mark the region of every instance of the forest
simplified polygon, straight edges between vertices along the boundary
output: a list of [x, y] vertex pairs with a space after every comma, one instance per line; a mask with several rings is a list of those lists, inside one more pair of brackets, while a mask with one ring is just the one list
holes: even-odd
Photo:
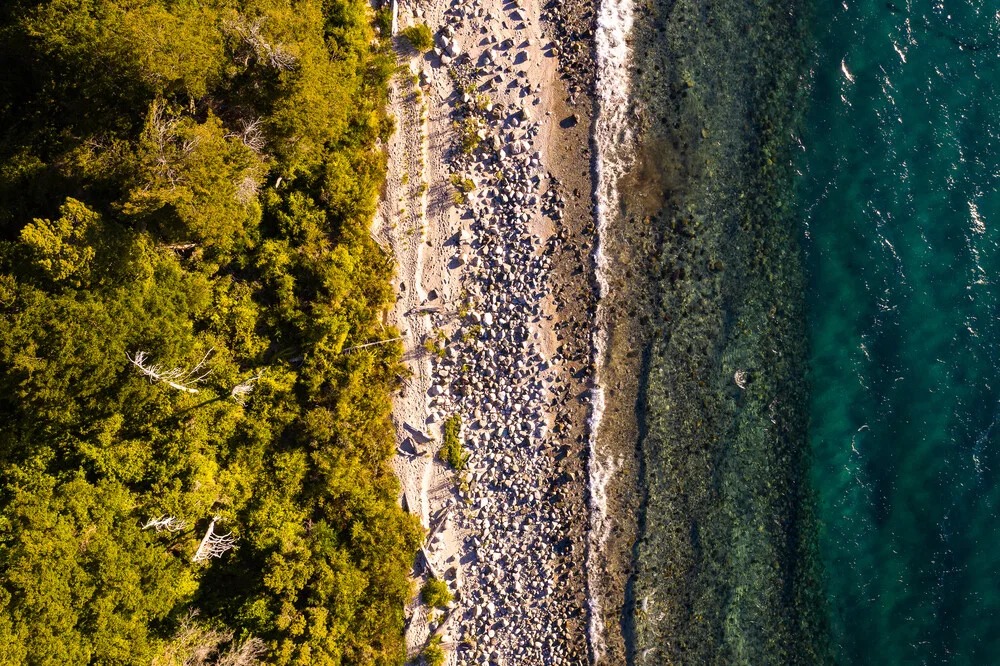
[[397, 483], [387, 463], [394, 446], [389, 397], [405, 378], [397, 334], [382, 322], [391, 299], [392, 260], [368, 234], [386, 164], [379, 147], [395, 128], [384, 110], [388, 79], [396, 70], [384, 13], [375, 15], [364, 0], [5, 0], [0, 8], [0, 577], [0, 664], [391, 664], [403, 661], [403, 603], [413, 593], [407, 576], [421, 528], [397, 506]]

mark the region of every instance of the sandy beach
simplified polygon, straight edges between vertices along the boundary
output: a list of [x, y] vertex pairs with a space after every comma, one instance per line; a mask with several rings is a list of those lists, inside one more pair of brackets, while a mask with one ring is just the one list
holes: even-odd
[[[588, 664], [586, 555], [589, 523], [586, 432], [592, 372], [590, 337], [595, 300], [591, 261], [593, 226], [590, 143], [592, 74], [589, 32], [594, 15], [585, 3], [555, 4], [544, 10], [539, 2], [505, 3], [497, 1], [435, 2], [398, 6], [398, 29], [425, 22], [435, 34], [435, 48], [423, 55], [397, 36], [400, 71], [393, 80], [391, 103], [398, 127], [388, 146], [389, 174], [372, 233], [397, 260], [397, 303], [387, 322], [401, 330], [411, 375], [393, 403], [398, 445], [394, 466], [402, 485], [404, 505], [420, 518], [428, 536], [414, 569], [415, 590], [430, 576], [446, 580], [456, 599], [446, 611], [428, 609], [417, 596], [407, 609], [407, 643], [414, 658], [435, 634], [452, 664]], [[445, 420], [458, 418], [467, 461], [460, 472], [439, 458]]]

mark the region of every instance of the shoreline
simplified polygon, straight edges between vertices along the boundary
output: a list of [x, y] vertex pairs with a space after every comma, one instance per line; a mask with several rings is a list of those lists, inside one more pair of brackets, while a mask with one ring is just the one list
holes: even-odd
[[[809, 565], [815, 535], [803, 476], [802, 383], [797, 251], [784, 192], [756, 171], [790, 184], [786, 160], [795, 123], [774, 106], [751, 112], [751, 99], [791, 96], [798, 71], [740, 69], [762, 50], [795, 47], [797, 22], [752, 13], [735, 0], [706, 18], [687, 0], [632, 9], [630, 0], [559, 2], [551, 24], [538, 4], [439, 0], [419, 8], [400, 5], [400, 26], [426, 21], [435, 33], [435, 52], [400, 59], [419, 75], [419, 92], [407, 92], [408, 74], [396, 77], [393, 112], [402, 122], [389, 147], [389, 176], [376, 227], [399, 260], [400, 296], [388, 323], [400, 328], [413, 377], [393, 406], [400, 452], [394, 462], [406, 503], [429, 532], [414, 579], [443, 578], [457, 597], [447, 612], [431, 612], [416, 599], [407, 609], [410, 658], [436, 634], [451, 664], [562, 663], [642, 664], [661, 659], [758, 659], [765, 643], [823, 660], [822, 622], [815, 617], [815, 572]], [[468, 468], [457, 472], [438, 459], [444, 420], [458, 417], [469, 456]], [[418, 154], [424, 192], [417, 197], [401, 175]], [[759, 610], [728, 598], [735, 586], [757, 590], [764, 605]], [[730, 39], [730, 72], [709, 57], [722, 39]], [[747, 20], [742, 36], [727, 35], [726, 11]], [[566, 15], [579, 18], [580, 32], [555, 28]], [[801, 612], [807, 627], [788, 630], [787, 619]], [[581, 66], [580, 43], [588, 43], [589, 70]], [[788, 517], [774, 528], [763, 517], [773, 514]], [[418, 123], [415, 104], [428, 110]], [[572, 60], [563, 45], [576, 45]]]
[[[566, 36], [573, 27], [557, 19], [570, 11], [568, 2], [547, 22], [539, 3], [466, 2], [454, 5], [439, 0], [426, 5], [399, 5], [399, 27], [425, 21], [435, 34], [435, 50], [419, 56], [397, 37], [401, 65], [411, 68], [393, 78], [392, 111], [400, 125], [388, 145], [389, 173], [372, 234], [397, 258], [398, 301], [385, 322], [400, 329], [411, 376], [393, 406], [399, 452], [393, 462], [406, 504], [429, 532], [415, 569], [417, 587], [430, 576], [444, 579], [456, 598], [447, 611], [431, 611], [416, 598], [406, 609], [408, 657], [413, 659], [435, 634], [450, 663], [588, 664], [586, 576], [580, 561], [588, 535], [585, 426], [592, 370], [589, 355], [593, 296], [587, 262], [592, 241], [589, 111], [585, 62], [563, 78], [571, 63], [582, 64], [578, 44]], [[438, 458], [444, 421], [458, 416], [468, 461], [458, 472]], [[577, 2], [576, 15], [585, 23], [587, 2]]]
[[632, 104], [630, 68], [631, 58], [632, 0], [602, 0], [599, 4], [593, 48], [597, 67], [594, 96], [595, 119], [591, 139], [596, 151], [593, 167], [594, 214], [597, 231], [592, 256], [597, 303], [591, 339], [593, 368], [592, 408], [588, 418], [588, 470], [590, 521], [587, 564], [590, 614], [588, 631], [592, 663], [627, 664], [629, 648], [620, 618], [626, 603], [625, 588], [632, 570], [631, 551], [636, 535], [634, 451], [628, 430], [637, 423], [632, 415], [622, 414], [608, 425], [603, 422], [608, 409], [617, 414], [619, 398], [605, 385], [615, 380], [618, 371], [611, 362], [611, 347], [616, 330], [610, 307], [617, 297], [609, 292], [619, 262], [609, 261], [610, 237], [620, 224], [620, 183], [632, 165], [633, 136], [628, 114]]

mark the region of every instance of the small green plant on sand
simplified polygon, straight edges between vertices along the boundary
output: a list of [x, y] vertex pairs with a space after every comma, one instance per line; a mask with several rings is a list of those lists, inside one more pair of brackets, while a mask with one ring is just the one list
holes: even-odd
[[414, 48], [424, 53], [433, 47], [433, 36], [429, 27], [425, 24], [418, 24], [405, 28], [402, 32], [402, 36], [406, 38]]
[[451, 175], [450, 179], [453, 185], [459, 190], [464, 193], [468, 193], [475, 189], [475, 183], [472, 179], [463, 177], [456, 173]]
[[467, 195], [475, 189], [475, 182], [468, 178], [464, 178], [457, 174], [452, 174], [450, 178], [451, 182], [456, 189], [452, 194], [452, 198], [453, 202], [456, 206], [460, 206], [467, 202]]
[[461, 418], [457, 413], [446, 420], [443, 427], [444, 443], [439, 454], [440, 458], [457, 471], [461, 471], [468, 460], [468, 455], [464, 452], [462, 443], [459, 435], [461, 427]]
[[468, 117], [461, 124], [462, 146], [462, 153], [469, 154], [479, 147], [482, 140], [479, 134], [480, 130], [485, 126], [480, 118]]
[[441, 635], [434, 635], [428, 642], [421, 654], [423, 660], [427, 666], [442, 666], [445, 662], [445, 654], [443, 649], [440, 644], [442, 640]]
[[453, 599], [452, 595], [444, 581], [434, 578], [429, 578], [423, 586], [421, 590], [421, 600], [430, 607], [435, 608], [446, 609]]
[[[424, 342], [423, 345], [426, 351], [434, 354], [441, 358], [445, 357], [447, 350], [446, 344], [447, 340], [447, 337], [443, 331], [437, 330], [433, 336], [429, 336]], [[421, 233], [423, 230], [421, 227]]]

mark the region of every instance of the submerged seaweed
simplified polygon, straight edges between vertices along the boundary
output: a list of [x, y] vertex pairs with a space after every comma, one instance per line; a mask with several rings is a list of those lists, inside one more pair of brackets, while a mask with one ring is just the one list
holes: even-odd
[[807, 475], [804, 285], [793, 194], [794, 141], [804, 104], [805, 6], [796, 0], [651, 0], [637, 16], [634, 36], [635, 96], [643, 108], [644, 174], [633, 183], [633, 208], [643, 208], [657, 241], [648, 261], [650, 309], [640, 457], [644, 497], [636, 566], [625, 621], [632, 648], [632, 664], [820, 664], [829, 662], [816, 552], [815, 523]]

